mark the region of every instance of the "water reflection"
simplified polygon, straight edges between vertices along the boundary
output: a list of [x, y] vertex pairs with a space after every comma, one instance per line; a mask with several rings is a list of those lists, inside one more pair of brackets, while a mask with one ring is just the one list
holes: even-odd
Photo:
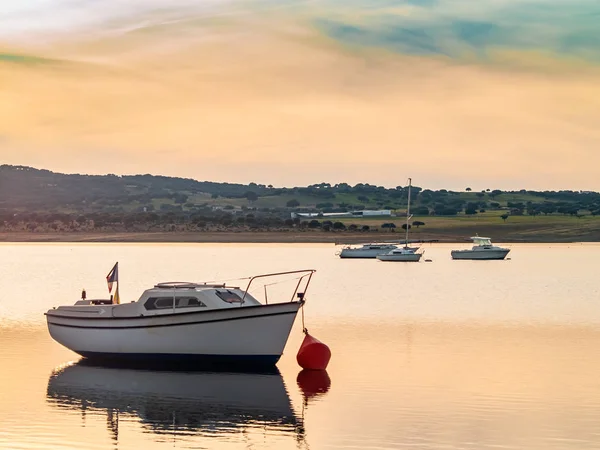
[[[309, 403], [325, 395], [329, 390], [331, 385], [331, 381], [327, 371], [325, 370], [312, 370], [304, 369], [297, 374], [296, 382], [302, 393], [303, 400], [301, 416], [302, 418], [302, 428], [304, 425], [304, 419]], [[302, 433], [306, 434], [304, 428]]]
[[247, 433], [290, 435], [298, 442], [305, 441], [302, 419], [296, 416], [282, 377], [277, 368], [266, 372], [185, 372], [169, 370], [148, 370], [97, 366], [82, 360], [77, 363], [55, 370], [48, 380], [46, 401], [54, 407], [81, 411], [83, 425], [87, 414], [106, 413], [108, 431], [114, 440], [118, 441], [119, 417], [137, 418], [146, 431], [161, 435], [169, 434], [180, 437], [206, 433], [214, 434]]
[[296, 381], [302, 393], [305, 405], [309, 403], [309, 401], [318, 399], [326, 394], [329, 390], [331, 385], [331, 381], [327, 371], [325, 370], [312, 370], [304, 369], [298, 373]]

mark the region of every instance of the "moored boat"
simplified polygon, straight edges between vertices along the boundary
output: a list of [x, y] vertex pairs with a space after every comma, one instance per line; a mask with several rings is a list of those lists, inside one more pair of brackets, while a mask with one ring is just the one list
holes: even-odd
[[383, 261], [395, 261], [414, 262], [418, 262], [421, 258], [423, 254], [417, 252], [418, 249], [407, 247], [403, 247], [391, 251], [385, 254], [378, 255], [376, 259]]
[[375, 259], [378, 255], [390, 252], [390, 251], [398, 248], [397, 246], [392, 244], [386, 243], [368, 243], [363, 245], [360, 247], [356, 247], [348, 246], [343, 248], [337, 255], [341, 258], [368, 258]]
[[474, 244], [471, 249], [459, 250], [452, 250], [451, 253], [452, 259], [459, 260], [502, 260], [507, 256], [511, 249], [496, 246], [491, 244], [491, 239], [487, 237], [474, 236], [475, 237], [470, 237]]
[[[297, 313], [304, 303], [304, 297], [314, 270], [302, 270], [262, 275], [251, 277], [245, 290], [224, 284], [176, 282], [160, 283], [144, 291], [137, 301], [123, 304], [115, 303], [111, 300], [93, 300], [83, 299], [70, 306], [60, 306], [46, 312], [49, 331], [54, 340], [86, 358], [111, 360], [142, 361], [162, 360], [213, 364], [274, 365], [281, 357]], [[271, 303], [265, 298], [265, 305], [249, 293], [250, 285], [258, 278], [291, 275], [298, 276], [298, 282], [290, 300], [279, 303]]]
[[419, 247], [408, 247], [409, 240], [408, 240], [410, 225], [410, 220], [412, 217], [410, 214], [411, 190], [412, 184], [412, 179], [408, 178], [408, 196], [406, 216], [406, 224], [404, 225], [406, 234], [405, 241], [405, 245], [401, 248], [397, 248], [383, 254], [377, 255], [376, 259], [383, 261], [413, 262], [417, 262], [422, 258], [422, 253], [418, 253]]

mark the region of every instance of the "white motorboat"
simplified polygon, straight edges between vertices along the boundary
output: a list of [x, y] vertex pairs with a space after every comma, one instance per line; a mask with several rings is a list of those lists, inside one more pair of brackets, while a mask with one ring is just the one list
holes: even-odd
[[368, 243], [363, 245], [360, 247], [356, 247], [348, 246], [343, 248], [337, 255], [341, 258], [376, 258], [378, 255], [390, 252], [390, 251], [398, 248], [396, 245], [384, 243]]
[[[153, 360], [215, 364], [274, 365], [281, 357], [297, 313], [304, 303], [304, 295], [315, 270], [302, 270], [254, 276], [250, 278], [245, 290], [224, 284], [176, 282], [160, 283], [145, 291], [137, 301], [123, 304], [113, 304], [111, 300], [79, 300], [72, 306], [60, 306], [47, 311], [46, 316], [50, 334], [54, 340], [84, 357], [108, 360]], [[297, 276], [298, 282], [290, 300], [282, 303], [270, 303], [265, 295], [265, 305], [248, 292], [252, 282], [258, 278], [291, 275]]]
[[391, 251], [387, 253], [378, 255], [376, 259], [383, 261], [395, 261], [414, 262], [418, 262], [421, 258], [423, 254], [417, 252], [418, 248], [403, 247]]
[[471, 238], [474, 244], [471, 249], [459, 250], [452, 250], [451, 253], [452, 259], [473, 260], [502, 260], [507, 256], [510, 251], [510, 249], [492, 245], [490, 238], [476, 236]]
[[404, 247], [394, 249], [386, 253], [377, 255], [376, 258], [382, 261], [417, 262], [422, 258], [422, 253], [418, 253], [419, 247], [409, 247], [408, 244], [409, 240], [408, 240], [411, 216], [410, 213], [411, 189], [412, 179], [408, 178], [408, 196], [406, 220], [406, 226], [405, 224], [406, 232], [405, 243]]

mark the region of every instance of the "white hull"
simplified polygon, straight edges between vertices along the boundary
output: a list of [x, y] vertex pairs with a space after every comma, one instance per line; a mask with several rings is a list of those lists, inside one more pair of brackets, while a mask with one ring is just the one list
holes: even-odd
[[68, 317], [47, 313], [49, 331], [54, 340], [84, 357], [142, 359], [164, 359], [227, 362], [251, 362], [275, 364], [282, 354], [301, 302], [290, 302], [263, 306], [232, 308], [219, 310], [170, 314], [130, 318], [95, 318]]
[[382, 261], [388, 261], [409, 262], [419, 262], [422, 255], [421, 253], [414, 253], [412, 254], [388, 254], [378, 255], [377, 258]]
[[456, 250], [451, 252], [452, 259], [461, 260], [501, 260], [506, 257], [510, 250], [508, 249], [503, 249], [501, 250]]
[[386, 248], [384, 249], [365, 250], [359, 249], [343, 249], [340, 254], [339, 253], [340, 258], [369, 258], [373, 259], [382, 254], [388, 253], [390, 250], [390, 248]]

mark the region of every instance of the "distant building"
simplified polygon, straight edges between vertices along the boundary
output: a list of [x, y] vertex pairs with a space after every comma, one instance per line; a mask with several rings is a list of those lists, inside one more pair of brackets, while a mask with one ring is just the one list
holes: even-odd
[[292, 212], [291, 215], [291, 219], [300, 218], [298, 219], [317, 218], [325, 217], [330, 218], [349, 218], [372, 217], [383, 217], [392, 215], [392, 210], [362, 210], [360, 211], [356, 211], [336, 213], [320, 213], [312, 212], [314, 213]]

